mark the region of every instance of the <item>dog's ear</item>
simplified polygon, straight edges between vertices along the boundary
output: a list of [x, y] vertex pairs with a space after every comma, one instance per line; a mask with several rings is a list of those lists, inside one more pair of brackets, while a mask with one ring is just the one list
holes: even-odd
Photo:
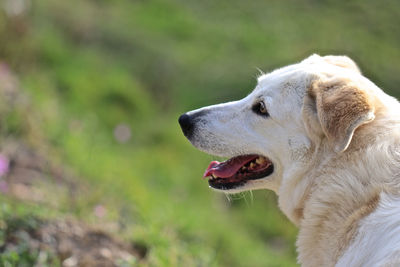
[[328, 140], [332, 145], [335, 151], [339, 153], [345, 151], [349, 145], [355, 130], [360, 126], [371, 121], [375, 118], [373, 105], [371, 100], [366, 92], [362, 90], [355, 84], [348, 80], [336, 78], [332, 78], [327, 81], [316, 80], [311, 85], [308, 90], [304, 105], [303, 112], [308, 113], [308, 126], [317, 134], [326, 136]]
[[346, 56], [324, 56], [323, 59], [324, 60], [329, 63], [340, 67], [356, 71], [356, 72], [361, 73], [361, 71], [353, 60]]

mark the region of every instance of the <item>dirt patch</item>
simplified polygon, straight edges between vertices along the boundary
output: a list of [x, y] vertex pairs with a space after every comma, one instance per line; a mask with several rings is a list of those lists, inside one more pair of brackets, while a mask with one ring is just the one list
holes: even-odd
[[7, 165], [7, 169], [0, 179], [0, 191], [3, 193], [21, 200], [39, 203], [45, 203], [50, 206], [57, 207], [59, 200], [69, 196], [74, 197], [85, 192], [86, 186], [82, 183], [77, 184], [77, 178], [68, 171], [65, 167], [57, 166], [34, 149], [20, 140], [7, 140], [3, 142], [0, 152], [0, 164]]
[[14, 218], [6, 220], [3, 227], [4, 237], [4, 243], [0, 250], [3, 255], [12, 251], [19, 251], [20, 254], [30, 255], [31, 261], [37, 266], [47, 265], [51, 262], [57, 261], [63, 266], [69, 267], [78, 266], [130, 266], [141, 259], [141, 255], [132, 246], [117, 240], [104, 231], [91, 228], [82, 223], [70, 220], [64, 221], [42, 221], [38, 219], [26, 217], [28, 218]]

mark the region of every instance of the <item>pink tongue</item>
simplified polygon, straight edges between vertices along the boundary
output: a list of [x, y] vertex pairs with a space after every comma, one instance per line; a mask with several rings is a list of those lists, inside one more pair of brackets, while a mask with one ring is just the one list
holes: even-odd
[[240, 156], [232, 158], [226, 161], [221, 163], [217, 161], [212, 161], [209, 165], [203, 176], [204, 177], [211, 176], [213, 173], [215, 177], [224, 178], [228, 178], [232, 176], [244, 165], [258, 157], [257, 155], [247, 155], [245, 156]]

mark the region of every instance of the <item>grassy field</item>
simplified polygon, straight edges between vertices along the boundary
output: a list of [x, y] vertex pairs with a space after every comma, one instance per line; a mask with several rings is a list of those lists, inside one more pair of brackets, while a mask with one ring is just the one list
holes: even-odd
[[[124, 226], [115, 233], [125, 240], [143, 246], [148, 251], [145, 258], [134, 264], [142, 266], [296, 266], [294, 242], [297, 230], [279, 211], [274, 193], [263, 191], [228, 197], [211, 191], [201, 176], [212, 157], [195, 150], [182, 135], [177, 122], [178, 116], [188, 110], [211, 104], [242, 98], [254, 87], [258, 68], [265, 71], [298, 61], [311, 54], [347, 54], [357, 61], [363, 72], [387, 92], [399, 96], [400, 73], [400, 3], [396, 1], [259, 1], [205, 1], [161, 0], [141, 1], [115, 0], [59, 1], [55, 0], [23, 1], [27, 6], [18, 12], [9, 7], [13, 0], [0, 0], [2, 7], [0, 14], [0, 60], [15, 74], [31, 108], [7, 113], [2, 119], [1, 136], [18, 138], [49, 154], [49, 159], [72, 170], [87, 190], [73, 202], [65, 201], [56, 207], [37, 205], [1, 196], [3, 210], [0, 221], [9, 222], [10, 213], [43, 218], [73, 217], [91, 224], [106, 225], [115, 221]], [[128, 132], [127, 141], [115, 137], [116, 128]], [[94, 208], [102, 206], [106, 212], [100, 219], [94, 215]]]

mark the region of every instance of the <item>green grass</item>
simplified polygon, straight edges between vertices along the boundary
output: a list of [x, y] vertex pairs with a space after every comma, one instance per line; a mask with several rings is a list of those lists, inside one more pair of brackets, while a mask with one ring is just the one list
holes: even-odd
[[[125, 238], [149, 246], [149, 255], [143, 265], [156, 266], [296, 266], [294, 243], [297, 230], [278, 210], [275, 197], [272, 193], [260, 191], [233, 197], [229, 201], [225, 196], [211, 191], [200, 177], [212, 157], [195, 150], [182, 135], [177, 124], [177, 117], [185, 111], [206, 105], [241, 98], [254, 87], [257, 68], [267, 71], [302, 59], [312, 53], [347, 54], [356, 60], [365, 74], [390, 93], [399, 95], [398, 86], [400, 82], [399, 17], [396, 13], [400, 6], [396, 1], [276, 1], [191, 1], [173, 0], [131, 1], [125, 0], [71, 1], [44, 0], [34, 2], [28, 14], [19, 18], [8, 18], [3, 11], [0, 15], [0, 35], [3, 41], [0, 45], [0, 56], [16, 72], [32, 104], [34, 123], [56, 156], [56, 160], [74, 169], [90, 187], [89, 193], [72, 206], [67, 203], [58, 212], [93, 221], [91, 210], [98, 203], [106, 205], [109, 212], [108, 220], [122, 221], [127, 227]], [[132, 132], [132, 139], [126, 144], [119, 144], [113, 137], [114, 127], [121, 123], [128, 125]], [[16, 134], [23, 128], [24, 116], [18, 112], [8, 118], [9, 134]]]

